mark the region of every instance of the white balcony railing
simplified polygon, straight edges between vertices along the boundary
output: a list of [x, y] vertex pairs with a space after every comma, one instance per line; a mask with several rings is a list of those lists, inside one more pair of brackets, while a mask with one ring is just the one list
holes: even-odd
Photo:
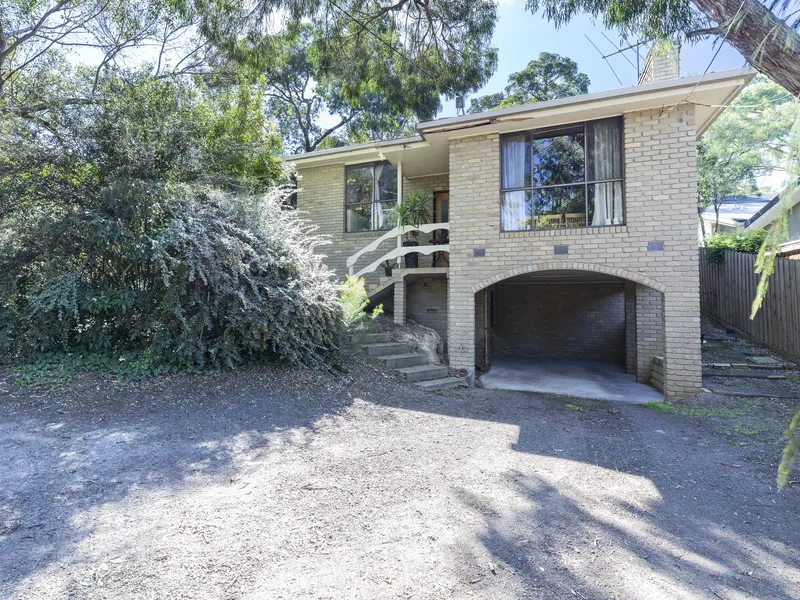
[[[439, 251], [449, 252], [449, 244], [443, 244], [412, 246], [402, 246], [401, 241], [403, 235], [409, 232], [418, 231], [425, 233], [430, 233], [437, 230], [449, 230], [449, 223], [430, 223], [417, 226], [408, 225], [396, 227], [364, 247], [347, 259], [346, 264], [350, 274], [359, 277], [374, 271], [386, 260], [398, 259], [410, 253], [430, 254]], [[354, 273], [356, 263], [361, 256], [375, 250], [383, 243], [392, 239], [397, 240], [397, 247], [388, 252], [359, 271]]]

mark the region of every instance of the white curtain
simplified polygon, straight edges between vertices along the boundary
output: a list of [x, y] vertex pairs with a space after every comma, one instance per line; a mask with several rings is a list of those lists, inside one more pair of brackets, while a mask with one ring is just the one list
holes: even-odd
[[373, 185], [373, 194], [372, 217], [372, 229], [377, 230], [382, 229], [385, 223], [384, 213], [381, 209], [381, 205], [374, 202], [380, 198], [380, 180], [385, 164], [379, 164], [374, 166]]
[[[526, 165], [529, 160], [529, 147], [527, 133], [516, 136], [511, 136], [504, 139], [501, 147], [502, 159], [501, 187], [505, 189], [522, 187], [526, 185], [525, 178]], [[527, 195], [524, 191], [504, 192], [501, 207], [501, 218], [503, 231], [511, 231], [525, 229], [525, 203]]]
[[502, 231], [513, 231], [526, 229], [526, 203], [529, 193], [526, 191], [513, 191], [502, 193], [501, 215]]
[[[590, 180], [601, 180], [621, 177], [621, 163], [622, 157], [619, 124], [618, 120], [610, 120], [592, 123], [592, 144], [588, 150], [592, 153], [590, 159], [591, 165]], [[622, 188], [621, 182], [610, 182], [594, 184], [593, 213], [592, 226], [614, 225], [623, 223]]]

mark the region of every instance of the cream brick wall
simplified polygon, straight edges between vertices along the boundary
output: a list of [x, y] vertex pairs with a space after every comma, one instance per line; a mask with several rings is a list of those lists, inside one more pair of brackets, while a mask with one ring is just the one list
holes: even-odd
[[442, 337], [443, 343], [447, 344], [447, 279], [440, 277], [427, 277], [411, 282], [407, 286], [406, 317], [420, 324], [433, 329]]
[[631, 281], [625, 281], [624, 292], [625, 290], [625, 319], [626, 341], [626, 355], [625, 360], [626, 372], [630, 374], [636, 374], [638, 366], [637, 364], [636, 341], [636, 286], [637, 284]]
[[652, 49], [648, 54], [645, 61], [645, 65], [638, 79], [638, 85], [642, 85], [655, 82], [679, 78], [679, 49], [675, 44], [670, 44], [668, 48]]
[[[332, 242], [320, 248], [325, 255], [324, 263], [335, 271], [338, 279], [343, 279], [347, 273], [346, 259], [380, 236], [383, 232], [351, 233], [344, 233], [345, 164], [335, 165], [298, 170], [298, 182], [297, 209], [318, 228], [317, 233], [325, 236]], [[358, 264], [360, 268], [377, 259], [390, 248], [388, 242], [382, 250], [365, 255]], [[368, 277], [368, 283], [374, 283], [378, 281], [380, 270]]]
[[662, 304], [663, 300], [662, 294], [656, 290], [640, 284], [635, 284], [635, 308], [636, 350], [637, 364], [636, 373], [638, 382], [645, 383], [650, 382], [653, 359], [657, 356], [662, 356], [664, 352], [664, 333]]
[[[537, 270], [565, 268], [595, 270], [628, 279], [663, 292], [665, 379], [666, 395], [677, 398], [693, 393], [700, 389], [699, 290], [696, 243], [696, 208], [695, 120], [692, 107], [681, 107], [663, 115], [656, 110], [625, 115], [625, 190], [626, 226], [505, 233], [499, 229], [499, 136], [493, 135], [450, 140], [450, 262], [449, 309], [450, 362], [456, 368], [472, 369], [475, 363], [475, 292], [510, 276]], [[648, 241], [663, 241], [665, 251], [647, 252]], [[555, 244], [569, 246], [568, 256], [553, 256]], [[486, 252], [481, 258], [472, 254], [476, 248]], [[636, 357], [640, 365], [645, 356]]]

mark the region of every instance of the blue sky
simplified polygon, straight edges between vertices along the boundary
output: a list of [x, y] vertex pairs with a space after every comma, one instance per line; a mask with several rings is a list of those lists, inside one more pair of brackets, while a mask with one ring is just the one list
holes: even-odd
[[[525, 9], [525, 0], [499, 0], [498, 19], [493, 42], [499, 52], [498, 70], [478, 95], [502, 91], [507, 84], [507, 79], [510, 74], [522, 69], [542, 52], [550, 52], [569, 57], [577, 63], [580, 70], [588, 75], [591, 81], [590, 92], [597, 92], [636, 84], [636, 58], [633, 52], [626, 53], [634, 66], [630, 65], [621, 54], [608, 59], [622, 82], [621, 86], [608, 64], [587, 39], [586, 34], [605, 55], [614, 52], [619, 46], [621, 39], [616, 30], [606, 30], [600, 22], [594, 23], [590, 17], [582, 15], [558, 30], [540, 14], [533, 15]], [[693, 46], [683, 46], [680, 61], [681, 76], [702, 74], [717, 50], [708, 39]], [[718, 71], [742, 67], [745, 61], [736, 50], [725, 44], [709, 71]], [[455, 115], [454, 100], [444, 103], [440, 118]], [[642, 59], [646, 53], [645, 48], [642, 52]], [[604, 38], [603, 33], [611, 40]]]

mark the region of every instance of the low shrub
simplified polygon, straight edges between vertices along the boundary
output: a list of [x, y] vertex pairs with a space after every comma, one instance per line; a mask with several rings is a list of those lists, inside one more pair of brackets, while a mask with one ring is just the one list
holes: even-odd
[[763, 243], [767, 235], [767, 230], [758, 230], [747, 233], [736, 232], [726, 233], [717, 233], [706, 239], [705, 244], [705, 258], [708, 262], [717, 263], [724, 262], [725, 251], [732, 251], [753, 254], [757, 254]]
[[370, 329], [373, 321], [384, 312], [382, 304], [375, 306], [371, 312], [367, 314], [367, 309], [370, 303], [366, 290], [364, 278], [347, 275], [345, 281], [341, 284], [339, 293], [342, 305], [344, 324], [350, 332], [360, 332]]

